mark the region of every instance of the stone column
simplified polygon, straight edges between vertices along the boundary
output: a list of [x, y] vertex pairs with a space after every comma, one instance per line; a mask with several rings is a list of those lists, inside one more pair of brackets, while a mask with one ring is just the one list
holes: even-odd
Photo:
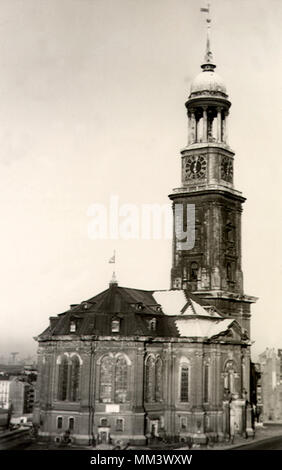
[[222, 109], [221, 107], [217, 107], [217, 141], [220, 142], [222, 141]]
[[207, 142], [208, 138], [207, 133], [208, 128], [207, 123], [207, 108], [205, 107], [203, 107], [203, 142]]
[[187, 116], [188, 114], [188, 145], [191, 144], [191, 114], [188, 110]]
[[193, 411], [194, 423], [194, 428], [193, 441], [196, 443], [205, 444], [207, 439], [204, 430], [204, 415], [205, 415], [203, 407], [203, 376], [202, 372], [203, 368], [203, 350], [196, 350], [194, 356], [193, 372], [194, 380], [194, 407]]
[[227, 112], [229, 111], [226, 111], [224, 112], [225, 116], [222, 122], [223, 134], [223, 142], [227, 143], [228, 139], [228, 135], [227, 118], [229, 113]]

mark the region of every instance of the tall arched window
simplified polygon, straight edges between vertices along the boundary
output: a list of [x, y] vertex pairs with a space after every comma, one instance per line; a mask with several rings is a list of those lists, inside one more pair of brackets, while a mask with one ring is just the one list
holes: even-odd
[[189, 368], [187, 364], [183, 364], [180, 368], [180, 401], [183, 402], [188, 402], [189, 400]]
[[146, 362], [145, 367], [145, 400], [148, 402], [153, 402], [155, 399], [155, 364], [153, 356], [149, 356]]
[[162, 392], [163, 394], [162, 387], [162, 381], [163, 377], [162, 370], [162, 361], [159, 357], [156, 361], [155, 366], [155, 400], [156, 402], [160, 402], [162, 399]]
[[79, 395], [80, 368], [80, 359], [76, 354], [72, 358], [66, 355], [62, 355], [64, 356], [58, 358], [57, 362], [58, 366], [58, 378], [57, 399], [61, 401], [78, 401]]
[[128, 373], [127, 368], [127, 363], [124, 357], [120, 356], [119, 356], [116, 361], [115, 366], [115, 402], [118, 403], [123, 403], [126, 401], [127, 391], [127, 377]]
[[79, 384], [80, 368], [80, 364], [79, 360], [77, 356], [72, 357], [71, 369], [71, 373], [70, 394], [70, 400], [73, 401], [78, 401]]
[[102, 360], [101, 362], [100, 383], [100, 400], [105, 403], [109, 403], [112, 401], [113, 371], [113, 360], [109, 356], [105, 356]]
[[128, 374], [129, 372], [128, 365], [131, 362], [125, 356], [118, 354], [115, 356], [112, 354], [103, 357], [100, 363], [100, 387], [99, 398], [101, 402], [108, 403], [122, 403], [126, 402], [128, 395]]
[[58, 395], [58, 400], [64, 401], [67, 400], [68, 380], [68, 360], [66, 356], [63, 356], [63, 357], [60, 364], [59, 365], [58, 386], [58, 392], [57, 397]]

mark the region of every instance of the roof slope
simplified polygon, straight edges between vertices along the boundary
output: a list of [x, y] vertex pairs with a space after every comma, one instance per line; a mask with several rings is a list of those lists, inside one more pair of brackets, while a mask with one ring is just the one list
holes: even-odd
[[[65, 312], [60, 314], [56, 317], [50, 317], [50, 325], [37, 339], [42, 340], [52, 337], [68, 335], [79, 336], [83, 335], [104, 336], [123, 336], [174, 337], [196, 337], [209, 338], [225, 333], [231, 327], [235, 320], [221, 316], [213, 307], [205, 305], [187, 291], [175, 290], [161, 290], [151, 291], [122, 287], [112, 283], [108, 289], [89, 299], [73, 306]], [[119, 320], [119, 331], [112, 331], [112, 320]], [[71, 324], [75, 326], [73, 331]]]

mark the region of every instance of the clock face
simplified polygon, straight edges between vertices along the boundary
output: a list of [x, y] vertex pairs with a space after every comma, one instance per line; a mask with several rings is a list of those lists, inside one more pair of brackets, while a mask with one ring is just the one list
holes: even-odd
[[206, 158], [202, 155], [193, 155], [195, 156], [191, 156], [186, 160], [185, 167], [185, 179], [200, 179], [205, 177], [206, 173], [207, 163]]
[[222, 159], [221, 166], [221, 178], [226, 181], [228, 182], [232, 182], [233, 178], [233, 163], [231, 159], [227, 157], [225, 157]]

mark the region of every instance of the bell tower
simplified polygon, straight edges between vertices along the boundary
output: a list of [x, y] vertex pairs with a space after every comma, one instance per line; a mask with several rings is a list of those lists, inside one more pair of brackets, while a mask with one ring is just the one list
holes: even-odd
[[210, 20], [208, 16], [207, 21], [207, 38], [206, 51], [201, 71], [192, 82], [190, 93], [186, 104], [188, 119], [188, 141], [186, 146], [181, 152], [181, 187], [174, 190], [169, 196], [173, 203], [174, 227], [176, 227], [176, 207], [183, 207], [183, 231], [190, 221], [186, 220], [187, 206], [195, 207], [195, 239], [194, 246], [186, 249], [174, 229], [173, 250], [173, 259], [171, 273], [171, 289], [190, 289], [193, 293], [218, 309], [223, 315], [236, 318], [242, 326], [250, 333], [250, 306], [257, 298], [245, 295], [243, 288], [243, 275], [241, 265], [241, 222], [242, 206], [245, 200], [241, 192], [234, 188], [233, 179], [234, 152], [228, 145], [228, 115], [231, 106], [223, 80], [215, 71], [216, 67], [210, 47]]

